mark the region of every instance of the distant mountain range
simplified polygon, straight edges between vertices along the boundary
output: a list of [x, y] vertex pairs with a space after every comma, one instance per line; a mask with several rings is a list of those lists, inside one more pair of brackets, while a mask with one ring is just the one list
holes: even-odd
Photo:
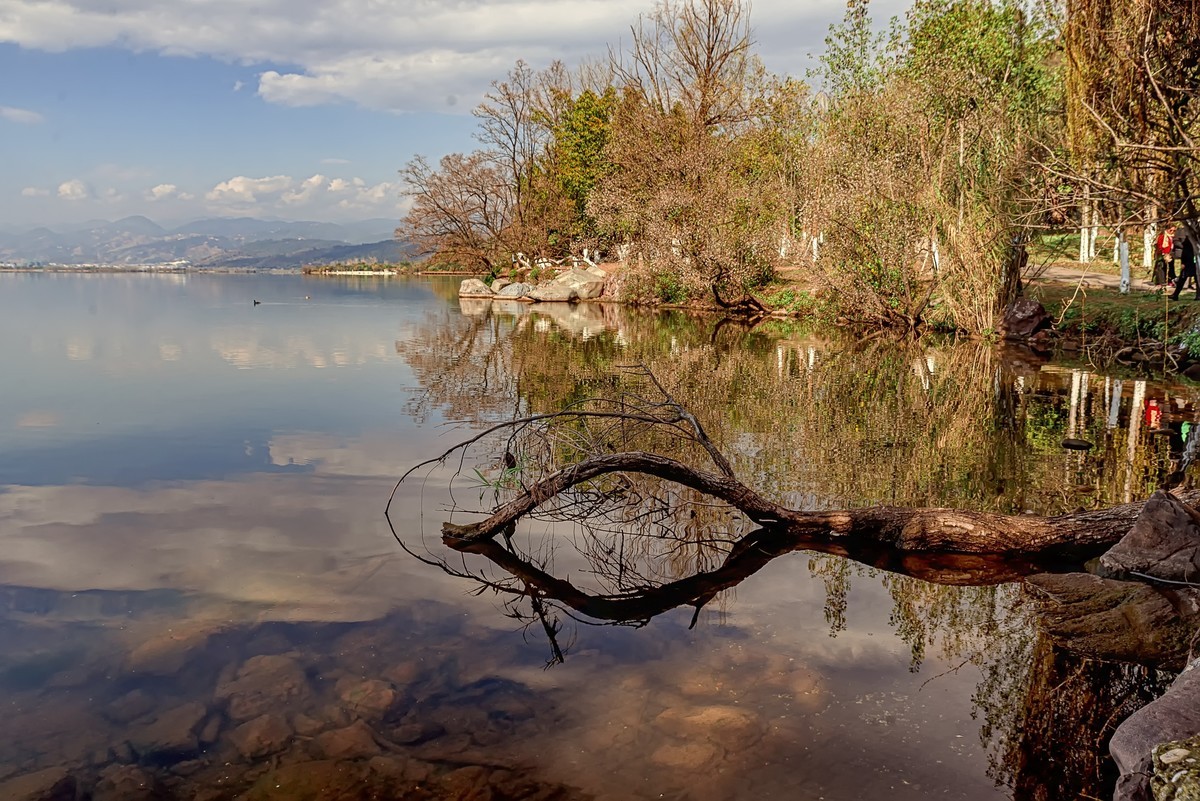
[[343, 224], [308, 221], [293, 222], [265, 220], [247, 217], [203, 219], [168, 229], [143, 216], [131, 216], [116, 221], [96, 220], [81, 224], [20, 229], [9, 226], [0, 228], [0, 263], [77, 265], [81, 264], [148, 265], [185, 261], [197, 268], [281, 269], [346, 262], [397, 262], [412, 258], [413, 248], [392, 238], [395, 219], [373, 219]]

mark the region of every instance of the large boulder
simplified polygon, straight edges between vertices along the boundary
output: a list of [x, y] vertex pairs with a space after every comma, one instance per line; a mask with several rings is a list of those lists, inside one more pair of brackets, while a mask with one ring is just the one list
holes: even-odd
[[460, 285], [459, 292], [459, 297], [491, 297], [492, 293], [492, 289], [480, 279], [471, 278], [463, 280]]
[[604, 294], [606, 275], [596, 268], [573, 268], [559, 277], [555, 280], [568, 282], [575, 288], [577, 296], [580, 300], [590, 300], [599, 298]]
[[569, 302], [578, 300], [578, 296], [574, 288], [568, 284], [556, 281], [540, 285], [526, 295], [528, 299], [539, 302]]
[[523, 298], [531, 292], [534, 288], [532, 285], [521, 282], [515, 283], [507, 283], [497, 290], [494, 283], [493, 288], [496, 297], [508, 299]]
[[[1192, 738], [1200, 732], [1200, 658], [1191, 664], [1175, 681], [1164, 695], [1136, 712], [1119, 725], [1110, 741], [1109, 750], [1121, 774], [1113, 801], [1148, 801], [1150, 797], [1150, 782], [1156, 746]], [[1166, 751], [1157, 749], [1160, 756]]]
[[573, 267], [550, 282], [539, 286], [527, 295], [530, 299], [543, 302], [560, 301], [590, 300], [599, 298], [603, 295], [606, 283], [606, 274], [598, 268], [581, 268]]
[[1200, 514], [1169, 493], [1160, 490], [1154, 493], [1146, 503], [1130, 531], [1100, 559], [1101, 569], [1109, 575], [1159, 579], [1169, 582], [1197, 582], [1200, 578]]
[[1018, 339], [1028, 339], [1038, 332], [1051, 327], [1051, 319], [1042, 304], [1029, 298], [1019, 298], [1006, 309], [1001, 325], [1001, 332], [1004, 337]]

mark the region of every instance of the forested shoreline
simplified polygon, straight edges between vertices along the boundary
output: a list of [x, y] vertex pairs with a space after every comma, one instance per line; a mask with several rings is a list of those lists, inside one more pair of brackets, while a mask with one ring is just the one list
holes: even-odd
[[805, 77], [771, 74], [756, 54], [750, 4], [738, 0], [664, 0], [631, 24], [630, 42], [576, 68], [517, 63], [476, 108], [478, 150], [448, 155], [435, 164], [417, 156], [402, 171], [413, 204], [397, 232], [438, 263], [452, 263], [490, 277], [537, 274], [540, 266], [572, 257], [622, 262], [622, 299], [636, 303], [732, 302], [769, 291], [782, 273], [799, 280], [791, 307], [874, 328], [934, 328], [982, 335], [996, 330], [1005, 308], [1017, 295], [1029, 245], [1049, 232], [1080, 231], [1082, 259], [1093, 256], [1100, 225], [1123, 241], [1140, 238], [1147, 253], [1157, 227], [1174, 220], [1195, 237], [1196, 96], [1200, 82], [1200, 10], [1185, 0], [919, 0], [883, 34], [871, 20], [868, 0], [849, 0], [844, 20], [831, 28], [817, 67]]

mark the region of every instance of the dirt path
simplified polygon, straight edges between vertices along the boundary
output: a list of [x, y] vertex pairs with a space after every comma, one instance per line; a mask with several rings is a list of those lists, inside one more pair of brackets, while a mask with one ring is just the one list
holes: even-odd
[[[1031, 283], [1048, 282], [1074, 284], [1083, 279], [1086, 287], [1102, 287], [1120, 290], [1120, 274], [1116, 273], [1089, 269], [1085, 266], [1073, 267], [1052, 265], [1043, 269], [1032, 279]], [[1140, 266], [1132, 270], [1132, 279], [1131, 286], [1132, 290], [1153, 291], [1157, 288], [1144, 277], [1144, 271]]]

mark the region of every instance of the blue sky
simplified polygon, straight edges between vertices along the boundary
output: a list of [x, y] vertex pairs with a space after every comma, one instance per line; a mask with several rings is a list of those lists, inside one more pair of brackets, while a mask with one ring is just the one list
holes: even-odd
[[[599, 58], [628, 35], [629, 26], [654, 6], [650, 0], [85, 0], [0, 0], [0, 136], [6, 163], [0, 174], [0, 226], [68, 223], [140, 213], [165, 223], [203, 216], [241, 215], [338, 221], [402, 215], [404, 204], [397, 172], [416, 153], [435, 158], [473, 147], [471, 107], [521, 57], [538, 69], [559, 58], [572, 67], [585, 57]], [[758, 50], [770, 70], [801, 76], [844, 7], [842, 0], [758, 0], [751, 9]], [[901, 0], [876, 0], [874, 13], [879, 21], [903, 8]]]

